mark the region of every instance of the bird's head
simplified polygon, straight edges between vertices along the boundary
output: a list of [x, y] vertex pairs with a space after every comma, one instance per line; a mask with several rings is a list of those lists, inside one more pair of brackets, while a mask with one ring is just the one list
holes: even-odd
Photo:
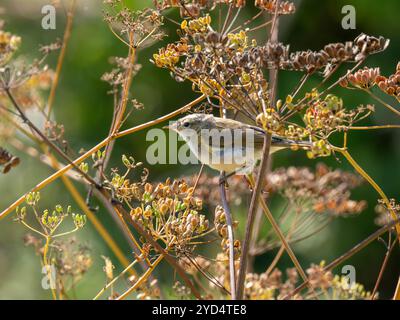
[[203, 114], [197, 113], [195, 114], [191, 114], [179, 119], [175, 122], [169, 125], [164, 127], [164, 128], [175, 131], [180, 135], [184, 131], [195, 130], [198, 134], [203, 129], [211, 129], [215, 127], [215, 120], [213, 116], [208, 114]]

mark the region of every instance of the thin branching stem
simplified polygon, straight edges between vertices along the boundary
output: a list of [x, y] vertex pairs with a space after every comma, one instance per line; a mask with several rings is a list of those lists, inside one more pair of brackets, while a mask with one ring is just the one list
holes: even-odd
[[382, 278], [391, 254], [396, 244], [396, 241], [393, 241], [391, 245], [389, 245], [385, 253], [385, 257], [384, 258], [375, 284], [371, 296], [371, 300], [374, 300], [377, 293], [377, 291], [381, 282]]
[[361, 89], [367, 93], [374, 99], [380, 103], [392, 112], [399, 116], [400, 116], [400, 110], [398, 110], [393, 107], [389, 104], [384, 101], [373, 93], [370, 89]]

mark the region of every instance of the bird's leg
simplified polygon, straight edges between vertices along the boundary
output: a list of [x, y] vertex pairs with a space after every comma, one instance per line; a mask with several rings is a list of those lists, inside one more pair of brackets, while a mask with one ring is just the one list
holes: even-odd
[[90, 186], [89, 187], [89, 191], [88, 189], [87, 195], [85, 201], [86, 205], [91, 212], [95, 213], [99, 210], [99, 206], [92, 206], [91, 202], [93, 191], [93, 185], [92, 185]]
[[[248, 175], [244, 175], [244, 177], [243, 175], [244, 179], [248, 185], [249, 187], [250, 192], [253, 192], [253, 186], [250, 179]], [[269, 192], [264, 190], [261, 190], [261, 193], [267, 195], [269, 194]]]
[[231, 174], [226, 175], [222, 175], [222, 173], [219, 177], [219, 185], [224, 185], [227, 189], [229, 186], [227, 182], [227, 178], [231, 176]]
[[226, 186], [228, 186], [227, 181], [227, 179], [237, 174], [243, 170], [244, 169], [248, 167], [247, 165], [244, 165], [242, 166], [236, 170], [233, 171], [229, 173], [224, 175], [220, 175], [219, 180], [219, 184], [225, 183]]

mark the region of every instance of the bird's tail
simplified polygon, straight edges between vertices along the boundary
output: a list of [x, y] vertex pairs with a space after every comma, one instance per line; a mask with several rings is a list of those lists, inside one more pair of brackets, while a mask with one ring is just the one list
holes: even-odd
[[284, 137], [273, 136], [271, 142], [272, 146], [283, 148], [295, 147], [306, 148], [310, 148], [312, 145], [312, 143], [308, 141], [294, 140], [283, 138]]

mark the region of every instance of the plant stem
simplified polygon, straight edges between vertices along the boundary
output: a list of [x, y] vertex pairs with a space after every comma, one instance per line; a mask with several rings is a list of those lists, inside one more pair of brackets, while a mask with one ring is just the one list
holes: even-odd
[[376, 126], [353, 126], [345, 128], [348, 130], [369, 130], [386, 129], [400, 129], [400, 125], [378, 125]]
[[[259, 204], [259, 200], [263, 186], [265, 176], [267, 171], [269, 160], [269, 156], [272, 138], [271, 134], [266, 132], [264, 136], [263, 147], [263, 154], [259, 170], [257, 177], [257, 181], [253, 190], [251, 201], [248, 213], [247, 221], [246, 225], [245, 238], [242, 245], [242, 251], [240, 263], [237, 287], [237, 299], [243, 299], [246, 274], [249, 256], [249, 251], [251, 243], [251, 236], [253, 232], [254, 222]], [[275, 2], [276, 9], [272, 20], [272, 24], [270, 32], [270, 41], [274, 43], [278, 42], [278, 27], [279, 21], [278, 14], [279, 0]], [[269, 76], [270, 96], [271, 103], [274, 104], [276, 97], [278, 70], [275, 68], [270, 70]]]
[[160, 255], [153, 264], [151, 264], [146, 272], [139, 278], [137, 282], [133, 285], [125, 292], [118, 297], [117, 300], [123, 300], [132, 292], [144, 283], [154, 270], [157, 265], [161, 262], [164, 257], [163, 255]]
[[47, 275], [51, 291], [53, 298], [53, 300], [57, 300], [57, 296], [55, 290], [54, 286], [53, 288], [53, 283], [52, 279], [53, 279], [51, 272], [51, 266], [48, 261], [47, 256], [49, 248], [50, 240], [51, 242], [51, 238], [50, 236], [46, 236], [45, 238], [46, 240], [45, 245], [43, 251], [43, 262], [45, 269], [46, 267]]
[[47, 119], [49, 119], [51, 114], [53, 104], [55, 97], [55, 93], [58, 85], [62, 67], [65, 57], [67, 46], [69, 40], [71, 35], [72, 27], [77, 3], [76, 0], [71, 0], [71, 6], [67, 13], [67, 21], [64, 33], [63, 40], [55, 72], [55, 74], [50, 91], [49, 97], [47, 103]]
[[259, 202], [258, 200], [260, 196], [265, 175], [268, 165], [270, 145], [271, 145], [271, 134], [267, 133], [266, 132], [264, 140], [263, 153], [263, 157], [261, 162], [259, 171], [257, 177], [257, 182], [255, 188], [253, 188], [253, 191], [246, 225], [245, 238], [242, 244], [242, 252], [240, 262], [239, 273], [237, 283], [237, 299], [243, 299], [245, 276], [246, 276], [248, 259], [249, 252], [251, 240], [251, 236], [254, 223], [255, 216], [258, 208]]
[[226, 196], [225, 180], [225, 173], [223, 172], [221, 173], [220, 190], [221, 198], [225, 214], [228, 232], [229, 248], [229, 253], [230, 285], [231, 299], [236, 301], [236, 272], [235, 267], [234, 244], [234, 237], [232, 217]]
[[378, 275], [374, 288], [371, 295], [371, 300], [374, 300], [374, 298], [381, 282], [382, 278], [391, 254], [396, 244], [396, 241], [392, 241], [394, 242], [388, 247]]

